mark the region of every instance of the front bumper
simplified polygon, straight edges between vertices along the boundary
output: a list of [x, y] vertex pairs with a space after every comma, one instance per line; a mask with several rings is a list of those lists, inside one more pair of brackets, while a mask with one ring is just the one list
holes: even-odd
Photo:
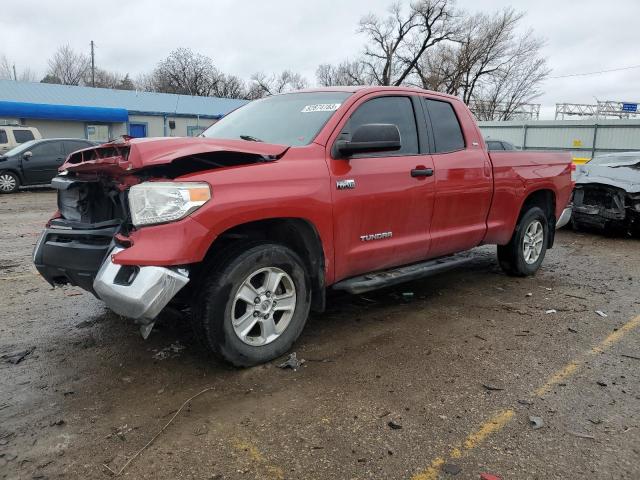
[[96, 275], [93, 284], [93, 288], [97, 295], [110, 309], [119, 314], [133, 319], [145, 321], [152, 321], [170, 301], [189, 281], [188, 271], [184, 269], [149, 266], [135, 267], [118, 265], [112, 262], [112, 256], [123, 250], [117, 247], [109, 253]]
[[559, 229], [567, 225], [571, 219], [572, 214], [572, 210], [573, 210], [571, 206], [568, 206], [568, 207], [564, 209], [562, 213], [558, 219], [556, 223], [556, 229]]

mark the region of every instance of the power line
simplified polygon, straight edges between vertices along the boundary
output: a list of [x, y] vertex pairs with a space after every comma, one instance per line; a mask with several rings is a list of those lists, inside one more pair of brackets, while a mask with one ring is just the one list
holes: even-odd
[[621, 71], [633, 69], [640, 68], [640, 65], [634, 65], [630, 66], [612, 69], [592, 72], [580, 73], [570, 74], [558, 76], [548, 77], [550, 79], [556, 79], [572, 77], [596, 75], [606, 73]]

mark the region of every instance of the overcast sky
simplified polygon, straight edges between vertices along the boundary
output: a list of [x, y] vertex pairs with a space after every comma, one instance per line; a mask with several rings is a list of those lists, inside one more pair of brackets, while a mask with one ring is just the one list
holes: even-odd
[[[220, 70], [248, 78], [255, 71], [273, 72], [288, 69], [302, 73], [311, 83], [315, 82], [315, 70], [318, 64], [354, 57], [361, 49], [365, 39], [355, 31], [360, 17], [369, 12], [385, 14], [391, 0], [188, 0], [105, 0], [101, 2], [75, 0], [23, 0], [2, 3], [0, 26], [3, 36], [0, 52], [16, 63], [18, 70], [28, 65], [41, 77], [45, 73], [47, 60], [60, 44], [69, 44], [73, 49], [89, 51], [89, 40], [96, 41], [96, 66], [136, 76], [151, 69], [175, 47], [187, 47], [211, 57]], [[551, 77], [640, 65], [637, 25], [640, 14], [640, 0], [536, 0], [458, 0], [458, 6], [472, 12], [497, 10], [509, 5], [527, 14], [521, 26], [532, 29], [547, 41], [544, 52], [552, 69]], [[596, 98], [606, 100], [640, 101], [640, 68], [598, 75], [548, 79], [543, 86], [545, 93], [537, 101], [545, 106], [545, 117], [553, 116], [555, 102], [594, 103]]]

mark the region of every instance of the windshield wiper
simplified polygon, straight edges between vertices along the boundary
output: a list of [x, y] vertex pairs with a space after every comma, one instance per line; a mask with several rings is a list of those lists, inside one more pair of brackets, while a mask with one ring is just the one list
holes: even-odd
[[249, 135], [239, 135], [239, 138], [243, 140], [257, 142], [263, 142], [263, 140], [257, 138]]

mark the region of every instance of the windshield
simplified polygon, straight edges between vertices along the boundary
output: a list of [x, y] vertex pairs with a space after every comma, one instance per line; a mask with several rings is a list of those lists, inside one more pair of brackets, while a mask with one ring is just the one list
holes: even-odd
[[5, 153], [4, 156], [13, 156], [20, 153], [24, 152], [28, 150], [36, 143], [37, 143], [37, 140], [31, 140], [17, 146], [10, 150]]
[[611, 154], [597, 156], [588, 162], [589, 165], [605, 165], [610, 164], [625, 163], [632, 164], [635, 162], [640, 162], [640, 153], [636, 154], [620, 154], [619, 155]]
[[238, 139], [271, 143], [293, 146], [301, 146], [309, 144], [332, 115], [351, 93], [347, 92], [311, 92], [278, 95], [251, 102], [229, 114], [203, 132], [203, 137], [226, 139]]

